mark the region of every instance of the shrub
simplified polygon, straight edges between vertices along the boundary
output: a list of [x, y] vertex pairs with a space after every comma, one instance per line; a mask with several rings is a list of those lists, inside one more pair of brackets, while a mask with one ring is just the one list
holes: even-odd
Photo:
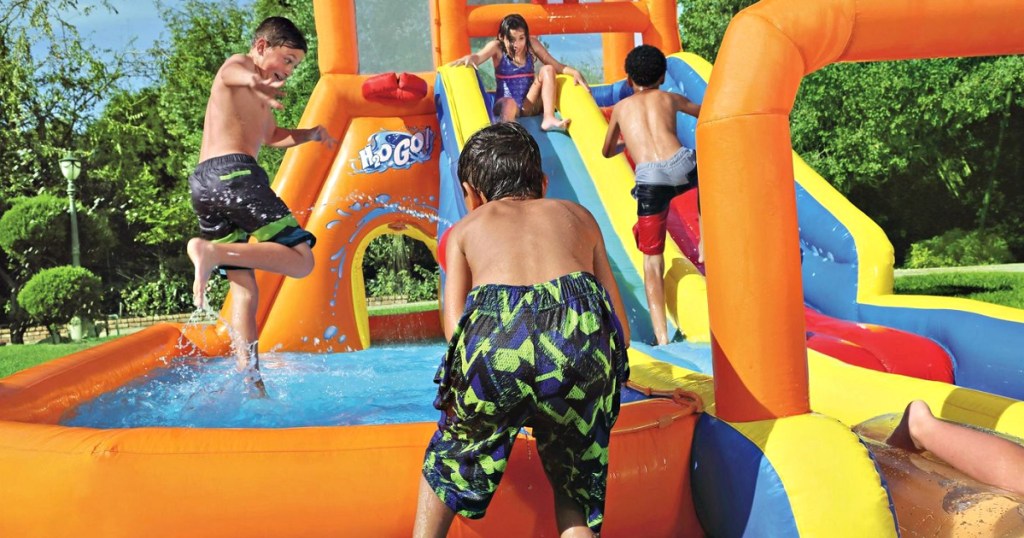
[[[145, 316], [178, 314], [194, 310], [192, 298], [192, 273], [172, 273], [164, 271], [146, 276], [122, 289], [121, 296], [126, 312], [132, 315]], [[207, 301], [212, 306], [222, 304], [229, 288], [227, 280], [213, 276], [207, 291]]]
[[420, 266], [414, 266], [412, 274], [404, 269], [397, 272], [389, 269], [378, 270], [376, 277], [366, 282], [366, 289], [369, 296], [373, 297], [396, 296], [402, 296], [411, 301], [438, 299], [439, 272], [436, 268], [433, 273], [427, 269]]
[[967, 232], [957, 227], [938, 236], [912, 244], [906, 263], [907, 268], [945, 267], [998, 264], [1007, 263], [1014, 260], [1006, 240], [1000, 234], [986, 230], [976, 230]]
[[68, 323], [74, 316], [87, 316], [93, 313], [96, 305], [101, 301], [101, 280], [87, 269], [80, 267], [62, 266], [43, 270], [33, 276], [18, 294], [18, 301], [32, 319], [39, 323], [49, 326]]

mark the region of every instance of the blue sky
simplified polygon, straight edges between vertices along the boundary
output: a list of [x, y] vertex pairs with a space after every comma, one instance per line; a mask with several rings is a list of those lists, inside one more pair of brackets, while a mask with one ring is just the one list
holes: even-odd
[[[110, 0], [118, 13], [113, 13], [101, 7], [97, 7], [90, 15], [70, 17], [69, 21], [76, 25], [82, 38], [102, 48], [122, 49], [135, 37], [134, 49], [143, 51], [150, 48], [158, 39], [164, 28], [154, 0]], [[164, 5], [175, 6], [180, 2], [175, 0], [164, 1]], [[96, 2], [83, 2], [82, 6], [99, 4]]]
[[[83, 40], [105, 49], [121, 50], [131, 43], [134, 50], [145, 51], [158, 41], [164, 29], [164, 25], [159, 15], [155, 0], [109, 0], [118, 13], [110, 12], [98, 6], [90, 15], [70, 17], [69, 21], [76, 25]], [[551, 45], [553, 55], [566, 62], [587, 61], [600, 56], [600, 42], [596, 35], [589, 36], [549, 36], [544, 39]], [[175, 7], [182, 3], [178, 0], [162, 0], [164, 7]], [[85, 6], [99, 4], [94, 0], [86, 0], [80, 5]], [[245, 5], [251, 2], [243, 0], [239, 4]]]

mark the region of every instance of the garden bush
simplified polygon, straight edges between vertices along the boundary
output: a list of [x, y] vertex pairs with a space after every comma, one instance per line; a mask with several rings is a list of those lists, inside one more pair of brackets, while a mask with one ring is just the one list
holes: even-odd
[[[0, 217], [0, 248], [29, 274], [44, 267], [52, 267], [70, 261], [71, 254], [70, 237], [70, 225], [67, 200], [47, 193], [37, 196], [17, 199], [12, 202], [11, 208]], [[102, 213], [90, 211], [80, 207], [77, 214], [80, 236], [82, 263], [91, 266], [101, 265], [116, 242], [107, 217]]]
[[907, 268], [948, 267], [999, 264], [1011, 262], [1013, 257], [1006, 240], [998, 233], [988, 230], [965, 231], [956, 227], [938, 236], [912, 244], [906, 263]]
[[74, 316], [88, 316], [94, 314], [96, 306], [101, 300], [101, 280], [87, 269], [82, 267], [61, 266], [42, 270], [33, 276], [18, 294], [18, 302], [33, 320], [50, 328], [51, 333], [55, 333], [55, 325], [67, 324]]
[[[170, 315], [194, 311], [192, 296], [192, 273], [182, 274], [163, 271], [151, 274], [121, 289], [121, 297], [126, 313], [130, 315], [139, 316]], [[228, 290], [228, 280], [217, 277], [212, 277], [207, 292], [208, 304], [215, 308], [223, 302]]]
[[389, 269], [378, 270], [376, 277], [366, 282], [366, 293], [372, 297], [401, 296], [410, 301], [419, 301], [437, 299], [438, 295], [439, 271], [432, 272], [421, 266], [414, 266], [412, 273], [404, 269], [396, 272]]

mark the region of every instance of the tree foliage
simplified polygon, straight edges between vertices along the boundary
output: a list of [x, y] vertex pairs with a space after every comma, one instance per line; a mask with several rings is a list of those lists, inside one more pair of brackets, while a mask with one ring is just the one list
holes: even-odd
[[81, 133], [110, 93], [128, 76], [136, 72], [139, 64], [124, 52], [104, 51], [83, 44], [75, 27], [66, 20], [71, 13], [85, 14], [96, 9], [112, 9], [105, 0], [97, 6], [80, 6], [76, 0], [25, 0], [6, 4], [0, 15], [0, 73], [4, 73], [4, 83], [0, 86], [0, 165], [4, 177], [0, 182], [0, 199], [60, 190], [64, 182], [56, 162], [64, 152], [79, 146]]
[[[1024, 222], [1017, 208], [1024, 202], [1024, 184], [1020, 181], [1024, 168], [1024, 56], [839, 64], [828, 66], [804, 78], [791, 113], [792, 145], [817, 171], [884, 228], [895, 246], [898, 259], [902, 260], [912, 243], [941, 234], [953, 228], [989, 228], [1004, 236], [1019, 258], [1024, 252]], [[740, 10], [756, 2], [746, 0], [681, 0], [684, 49], [714, 60], [729, 21]]]
[[90, 271], [82, 267], [61, 266], [43, 270], [32, 277], [18, 295], [18, 300], [32, 319], [43, 325], [64, 324], [76, 316], [85, 316], [93, 314], [100, 301], [102, 289], [100, 279]]
[[[71, 258], [70, 224], [67, 200], [45, 194], [15, 200], [12, 207], [0, 217], [0, 246], [12, 263], [9, 269], [22, 279], [43, 268], [66, 264]], [[108, 262], [106, 257], [116, 240], [112, 234], [106, 217], [102, 212], [82, 211], [77, 214], [79, 228], [82, 260], [85, 265], [104, 268]]]

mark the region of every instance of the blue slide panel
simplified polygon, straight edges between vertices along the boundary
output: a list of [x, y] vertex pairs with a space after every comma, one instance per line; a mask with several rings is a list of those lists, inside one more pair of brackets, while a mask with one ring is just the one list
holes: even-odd
[[1024, 401], [1024, 328], [1020, 323], [956, 310], [898, 308], [862, 305], [859, 310], [861, 321], [889, 326], [930, 337], [945, 347], [954, 358], [954, 373], [956, 385], [1001, 395]]
[[[706, 82], [686, 62], [674, 57], [668, 59], [665, 82], [660, 89], [680, 94], [695, 103], [702, 104], [706, 89]], [[697, 118], [680, 112], [677, 116], [677, 137], [685, 147], [696, 149], [695, 132]]]
[[802, 260], [802, 276], [805, 304], [827, 315], [849, 320], [857, 318], [858, 259], [854, 240], [846, 227], [830, 212], [822, 206], [797, 182], [796, 189], [801, 254]]

